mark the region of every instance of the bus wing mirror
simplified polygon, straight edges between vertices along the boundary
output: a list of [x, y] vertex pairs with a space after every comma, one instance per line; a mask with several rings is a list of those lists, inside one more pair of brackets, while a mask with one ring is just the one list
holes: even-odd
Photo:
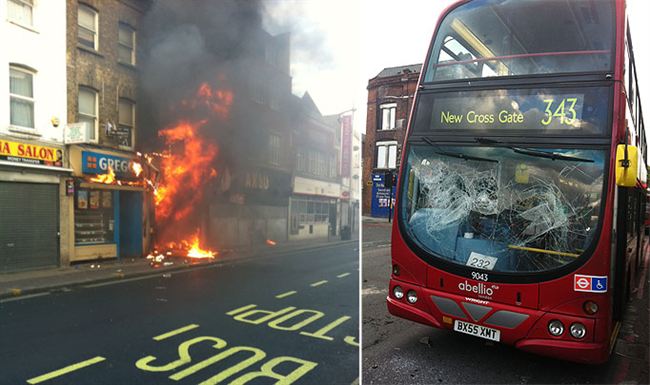
[[636, 186], [638, 166], [638, 150], [636, 146], [621, 144], [617, 145], [616, 158], [616, 184], [621, 187], [632, 187]]

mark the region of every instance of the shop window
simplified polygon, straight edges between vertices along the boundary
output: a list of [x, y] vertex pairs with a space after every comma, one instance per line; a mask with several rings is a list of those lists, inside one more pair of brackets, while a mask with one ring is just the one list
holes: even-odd
[[125, 98], [120, 98], [119, 102], [118, 127], [117, 133], [118, 145], [133, 148], [133, 137], [135, 121], [135, 103]]
[[75, 196], [75, 216], [74, 220], [75, 234], [75, 245], [81, 245], [96, 244], [115, 243], [114, 228], [115, 223], [114, 216], [114, 191], [86, 189], [77, 189]]
[[92, 8], [83, 4], [79, 4], [78, 9], [78, 43], [83, 46], [94, 50], [98, 50], [98, 13]]
[[80, 87], [78, 97], [78, 121], [87, 123], [90, 128], [90, 140], [95, 141], [97, 137], [98, 124], [97, 111], [97, 92], [93, 89], [86, 87]]
[[29, 27], [33, 26], [33, 0], [8, 0], [7, 17], [10, 21]]
[[134, 29], [128, 25], [120, 22], [118, 33], [118, 61], [125, 64], [134, 65], [136, 64], [135, 50], [136, 38], [136, 33]]
[[293, 221], [292, 225], [296, 230], [301, 227], [318, 223], [327, 223], [329, 220], [329, 209], [330, 203], [328, 201], [313, 199], [297, 199], [293, 198], [291, 202], [292, 221]]
[[10, 66], [10, 124], [16, 126], [31, 128], [35, 128], [34, 121], [34, 103], [33, 80], [33, 73], [18, 67]]

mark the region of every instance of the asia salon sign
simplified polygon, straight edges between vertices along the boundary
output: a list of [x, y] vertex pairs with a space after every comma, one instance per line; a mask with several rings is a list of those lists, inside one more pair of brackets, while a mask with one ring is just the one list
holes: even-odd
[[87, 151], [82, 151], [82, 172], [85, 174], [107, 174], [110, 167], [117, 177], [126, 178], [133, 178], [134, 176], [131, 170], [131, 164], [134, 159], [100, 153]]
[[62, 167], [63, 159], [63, 152], [61, 149], [45, 146], [2, 140], [0, 138], [0, 160], [4, 160], [13, 162], [37, 165], [42, 165]]

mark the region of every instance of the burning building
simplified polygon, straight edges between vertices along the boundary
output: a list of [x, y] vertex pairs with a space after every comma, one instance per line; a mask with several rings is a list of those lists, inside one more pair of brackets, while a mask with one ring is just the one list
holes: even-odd
[[291, 141], [291, 78], [289, 74], [289, 35], [270, 36], [261, 26], [261, 7], [257, 2], [204, 2], [199, 7], [188, 9], [175, 2], [159, 2], [146, 17], [144, 29], [147, 55], [141, 89], [146, 111], [141, 116], [142, 125], [150, 129], [139, 133], [146, 151], [162, 153], [157, 162], [162, 179], [156, 193], [156, 242], [161, 245], [187, 238], [198, 229], [202, 244], [219, 249], [287, 241], [288, 205], [292, 187], [293, 159]]

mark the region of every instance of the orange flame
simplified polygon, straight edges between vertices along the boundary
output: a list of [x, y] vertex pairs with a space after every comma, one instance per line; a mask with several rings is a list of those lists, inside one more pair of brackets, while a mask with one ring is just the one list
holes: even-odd
[[111, 184], [115, 183], [116, 179], [116, 177], [113, 169], [109, 165], [108, 169], [108, 173], [104, 174], [97, 175], [96, 177], [90, 179], [90, 181], [95, 182], [106, 184]]
[[202, 139], [198, 134], [197, 130], [207, 122], [202, 121], [197, 123], [182, 122], [173, 127], [165, 129], [159, 132], [168, 146], [178, 146], [182, 147], [181, 151], [170, 156], [161, 158], [161, 167], [162, 179], [154, 195], [156, 207], [156, 218], [162, 220], [170, 219], [181, 220], [188, 216], [202, 199], [203, 192], [205, 183], [217, 175], [211, 166], [217, 156], [218, 150], [216, 145]]
[[188, 257], [193, 258], [214, 258], [218, 253], [208, 250], [201, 249], [200, 245], [200, 241], [198, 236], [198, 232], [194, 236], [187, 254]]
[[271, 246], [275, 246], [277, 243], [274, 241], [270, 239], [267, 239], [266, 242], [267, 245]]

